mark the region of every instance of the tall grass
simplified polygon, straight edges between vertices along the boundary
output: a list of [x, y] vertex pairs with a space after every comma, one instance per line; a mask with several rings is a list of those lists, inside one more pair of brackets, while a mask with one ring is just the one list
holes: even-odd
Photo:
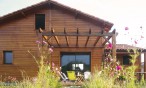
[[112, 59], [113, 58], [109, 58], [109, 57], [108, 55], [108, 59], [110, 59], [110, 60], [107, 61], [106, 64], [105, 68], [100, 71], [99, 70], [95, 68], [95, 72], [94, 72], [89, 80], [84, 82], [83, 88], [146, 88], [146, 83], [142, 77], [142, 80], [140, 81], [139, 82], [135, 75], [135, 71], [137, 67], [136, 65], [135, 67], [135, 64], [137, 56], [139, 56], [139, 52], [137, 50], [133, 50], [133, 54], [129, 55], [132, 57], [131, 62], [132, 63], [131, 66], [126, 67], [122, 66], [118, 69], [119, 68], [116, 68], [120, 66], [118, 62], [113, 60]]

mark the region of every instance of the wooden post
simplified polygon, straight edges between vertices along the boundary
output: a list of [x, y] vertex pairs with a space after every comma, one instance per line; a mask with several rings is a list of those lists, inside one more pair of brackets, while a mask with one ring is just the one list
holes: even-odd
[[146, 72], [145, 74], [146, 70], [146, 52], [144, 52], [144, 78], [146, 81]]
[[114, 32], [112, 36], [112, 57], [115, 62], [116, 60], [116, 30], [114, 30]]

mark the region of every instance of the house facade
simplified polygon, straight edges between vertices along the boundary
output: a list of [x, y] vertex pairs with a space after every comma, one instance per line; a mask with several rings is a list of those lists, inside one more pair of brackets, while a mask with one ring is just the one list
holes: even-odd
[[[53, 49], [54, 51], [51, 56], [51, 60], [56, 66], [61, 67], [63, 72], [65, 72], [68, 70], [74, 70], [89, 71], [93, 72], [95, 66], [101, 67], [102, 61], [103, 60], [105, 44], [111, 42], [108, 40], [112, 38], [113, 47], [115, 47], [115, 31], [109, 32], [113, 24], [107, 21], [101, 19], [82, 12], [54, 1], [48, 0], [42, 2], [28, 7], [6, 15], [0, 17], [0, 75], [4, 78], [10, 76], [16, 77], [18, 80], [22, 80], [22, 73], [28, 76], [33, 77], [37, 75], [38, 67], [36, 62], [28, 52], [29, 49], [34, 56], [38, 56], [38, 50], [36, 42], [37, 40], [42, 41], [46, 41], [49, 45], [54, 47]], [[39, 31], [41, 28], [42, 32]]]

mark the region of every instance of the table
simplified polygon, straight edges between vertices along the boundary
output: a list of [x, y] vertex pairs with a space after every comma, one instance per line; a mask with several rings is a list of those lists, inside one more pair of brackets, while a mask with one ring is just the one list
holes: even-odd
[[84, 75], [77, 75], [77, 82], [82, 82], [84, 79]]

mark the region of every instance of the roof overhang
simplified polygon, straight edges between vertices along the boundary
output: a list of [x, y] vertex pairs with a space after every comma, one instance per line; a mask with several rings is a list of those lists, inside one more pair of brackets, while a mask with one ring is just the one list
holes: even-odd
[[19, 18], [23, 18], [29, 14], [37, 12], [38, 10], [45, 9], [50, 9], [48, 8], [52, 9], [54, 8], [61, 9], [65, 10], [65, 11], [70, 13], [76, 17], [86, 20], [91, 21], [93, 24], [102, 26], [103, 27], [107, 27], [105, 28], [111, 29], [111, 28], [113, 25], [114, 24], [109, 22], [94, 16], [90, 15], [86, 13], [84, 13], [80, 11], [65, 5], [59, 3], [55, 1], [49, 0], [45, 0], [47, 1], [44, 1], [34, 5], [32, 5], [23, 9], [21, 9], [12, 13], [10, 13], [1, 17], [0, 18], [0, 25], [4, 23], [11, 22], [9, 21], [15, 20]]

